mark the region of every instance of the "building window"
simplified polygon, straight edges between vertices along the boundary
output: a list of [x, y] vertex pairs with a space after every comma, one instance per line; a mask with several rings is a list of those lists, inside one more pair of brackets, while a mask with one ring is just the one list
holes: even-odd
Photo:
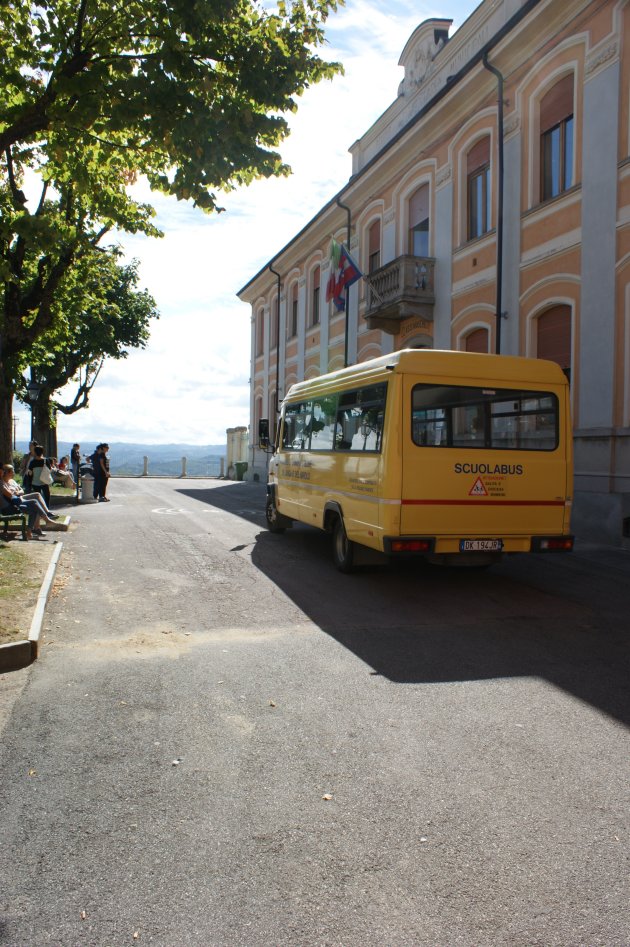
[[311, 305], [311, 325], [314, 326], [319, 325], [320, 321], [320, 268], [319, 266], [313, 271], [312, 282]]
[[570, 381], [571, 375], [571, 308], [566, 305], [558, 305], [547, 310], [537, 318], [537, 357], [554, 361], [561, 367]]
[[573, 183], [574, 131], [573, 75], [571, 74], [555, 84], [543, 98], [540, 105], [541, 163], [541, 200], [547, 200], [556, 196], [570, 188]]
[[489, 333], [487, 328], [479, 328], [469, 333], [465, 338], [465, 351], [469, 352], [484, 353], [489, 353]]
[[414, 192], [409, 201], [408, 209], [409, 215], [409, 247], [408, 252], [412, 255], [419, 257], [429, 257], [429, 228], [430, 224], [429, 213], [429, 184], [424, 184]]
[[467, 230], [468, 239], [474, 239], [488, 232], [491, 225], [490, 153], [490, 139], [487, 135], [471, 149], [467, 156], [468, 225]]
[[297, 337], [298, 327], [298, 288], [297, 283], [294, 283], [291, 291], [289, 309], [288, 332], [289, 338]]
[[270, 308], [270, 349], [273, 350], [278, 347], [278, 300], [277, 296], [273, 301]]
[[368, 233], [368, 273], [374, 273], [380, 266], [381, 225], [379, 219], [370, 226]]
[[264, 310], [260, 309], [256, 316], [255, 323], [256, 345], [256, 356], [262, 355], [264, 351]]

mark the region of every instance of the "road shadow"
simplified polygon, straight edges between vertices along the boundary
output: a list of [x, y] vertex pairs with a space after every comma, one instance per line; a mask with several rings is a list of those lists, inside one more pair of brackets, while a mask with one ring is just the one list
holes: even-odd
[[219, 486], [207, 487], [198, 487], [188, 486], [176, 488], [175, 492], [209, 506], [231, 513], [258, 525], [266, 523], [264, 514], [266, 489], [263, 484], [243, 481], [226, 483]]
[[[348, 577], [337, 572], [331, 562], [330, 538], [321, 531], [298, 525], [282, 534], [257, 533], [251, 562], [325, 632], [358, 656], [372, 671], [398, 683], [435, 683], [525, 677], [541, 677], [622, 722], [630, 725], [630, 659], [628, 619], [630, 612], [630, 557], [599, 555], [516, 556], [486, 571], [432, 567], [419, 561], [367, 567]], [[243, 483], [204, 490], [185, 488], [179, 492], [259, 525], [264, 523], [264, 486]]]

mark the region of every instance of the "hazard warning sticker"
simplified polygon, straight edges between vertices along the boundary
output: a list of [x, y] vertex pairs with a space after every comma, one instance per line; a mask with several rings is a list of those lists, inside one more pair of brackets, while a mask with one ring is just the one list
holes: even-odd
[[478, 476], [469, 492], [469, 496], [487, 496], [488, 492], [481, 478]]

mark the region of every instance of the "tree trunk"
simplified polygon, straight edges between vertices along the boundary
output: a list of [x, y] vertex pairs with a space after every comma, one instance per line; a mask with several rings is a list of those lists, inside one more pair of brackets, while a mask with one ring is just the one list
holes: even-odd
[[51, 393], [46, 390], [42, 390], [38, 399], [32, 406], [33, 414], [33, 439], [44, 448], [46, 457], [57, 457], [57, 444], [56, 427], [51, 421], [51, 407], [50, 405]]
[[7, 463], [11, 463], [13, 439], [12, 438], [12, 423], [13, 393], [5, 383], [3, 378], [0, 375], [0, 464]]

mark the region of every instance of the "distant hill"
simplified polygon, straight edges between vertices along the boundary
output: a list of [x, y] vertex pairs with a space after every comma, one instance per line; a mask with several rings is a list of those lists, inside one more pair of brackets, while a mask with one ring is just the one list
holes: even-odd
[[[181, 475], [183, 457], [187, 457], [187, 475], [192, 477], [219, 476], [221, 458], [226, 456], [226, 445], [154, 444], [117, 443], [111, 442], [109, 453], [111, 473], [115, 476], [141, 476], [144, 468], [144, 456], [149, 457], [149, 474], [153, 476], [176, 477]], [[59, 456], [69, 455], [73, 442], [59, 441]], [[90, 454], [94, 449], [97, 442], [85, 442], [81, 444], [81, 455]], [[17, 449], [23, 452], [28, 449], [28, 442], [17, 442]]]

